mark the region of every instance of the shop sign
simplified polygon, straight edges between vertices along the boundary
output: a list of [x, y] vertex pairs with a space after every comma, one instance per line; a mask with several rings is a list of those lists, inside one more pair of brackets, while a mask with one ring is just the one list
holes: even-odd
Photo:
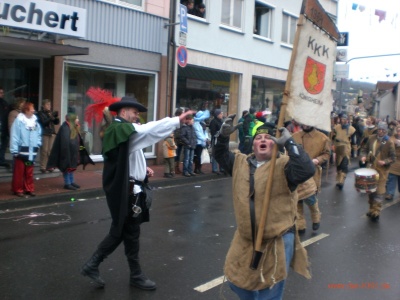
[[21, 0], [0, 0], [0, 25], [38, 31], [83, 38], [86, 36], [86, 9], [60, 4], [48, 1], [38, 0], [33, 1]]
[[211, 83], [208, 81], [199, 80], [193, 79], [189, 79], [189, 77], [186, 81], [186, 88], [189, 89], [206, 90], [208, 91], [211, 90]]

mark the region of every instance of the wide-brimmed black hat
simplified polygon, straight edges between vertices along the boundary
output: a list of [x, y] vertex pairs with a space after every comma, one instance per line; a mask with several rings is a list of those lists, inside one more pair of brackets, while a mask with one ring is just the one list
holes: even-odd
[[122, 108], [128, 107], [132, 107], [137, 109], [140, 112], [147, 112], [147, 108], [138, 102], [136, 98], [134, 97], [128, 96], [124, 96], [126, 97], [122, 97], [120, 101], [116, 102], [115, 102], [109, 106], [109, 110], [112, 111], [116, 112]]

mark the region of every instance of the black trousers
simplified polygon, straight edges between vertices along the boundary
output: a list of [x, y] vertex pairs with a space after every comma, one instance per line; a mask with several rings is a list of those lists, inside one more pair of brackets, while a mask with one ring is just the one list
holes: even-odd
[[125, 254], [129, 262], [138, 260], [139, 250], [140, 224], [141, 223], [135, 222], [131, 222], [127, 221], [124, 225], [121, 235], [117, 237], [109, 233], [98, 246], [97, 250], [98, 254], [105, 258], [115, 251], [118, 246], [123, 242], [125, 249]]

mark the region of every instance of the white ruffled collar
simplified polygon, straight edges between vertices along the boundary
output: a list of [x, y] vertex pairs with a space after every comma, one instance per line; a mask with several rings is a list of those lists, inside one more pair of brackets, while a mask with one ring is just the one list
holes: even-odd
[[17, 117], [22, 123], [24, 123], [26, 129], [30, 131], [36, 130], [37, 124], [37, 119], [36, 115], [34, 115], [30, 118], [27, 118], [25, 114], [21, 113], [19, 113]]

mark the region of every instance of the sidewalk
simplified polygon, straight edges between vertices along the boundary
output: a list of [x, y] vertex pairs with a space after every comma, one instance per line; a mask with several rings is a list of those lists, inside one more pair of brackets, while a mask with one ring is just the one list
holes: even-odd
[[[102, 187], [102, 171], [90, 165], [89, 164], [83, 172], [81, 165], [74, 174], [76, 183], [82, 187], [78, 190], [74, 191], [64, 189], [63, 177], [60, 172], [52, 174], [52, 177], [41, 178], [40, 175], [35, 175], [35, 197], [27, 197], [21, 198], [14, 195], [11, 191], [11, 182], [0, 182], [0, 213], [5, 210], [18, 208], [26, 206], [28, 202], [32, 205], [38, 206], [50, 203], [64, 202], [93, 197], [100, 197], [105, 196]], [[164, 178], [164, 165], [158, 165], [150, 166], [154, 172], [154, 176], [150, 178], [150, 184], [155, 187], [184, 184], [190, 182], [196, 182], [200, 180], [210, 180], [224, 175], [219, 176], [211, 172], [211, 164], [204, 164], [202, 167], [203, 174], [191, 177], [185, 177], [180, 174], [172, 178]], [[182, 163], [180, 168], [182, 171]]]

